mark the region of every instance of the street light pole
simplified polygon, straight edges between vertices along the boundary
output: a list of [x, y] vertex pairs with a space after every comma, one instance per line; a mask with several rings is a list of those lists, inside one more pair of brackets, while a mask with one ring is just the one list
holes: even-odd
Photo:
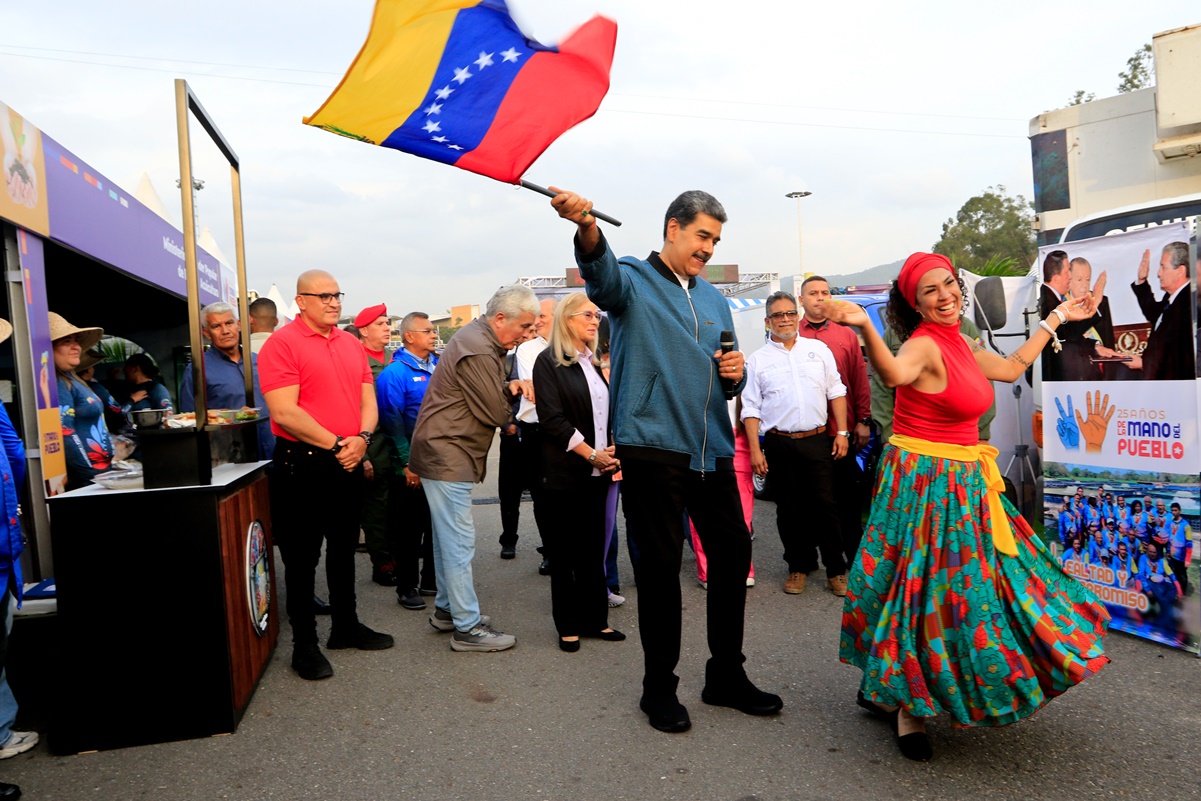
[[786, 194], [786, 197], [796, 199], [797, 203], [798, 227], [799, 270], [800, 274], [804, 276], [803, 261], [803, 242], [801, 212], [801, 199], [805, 197], [810, 196], [813, 192], [805, 191], [794, 191]]

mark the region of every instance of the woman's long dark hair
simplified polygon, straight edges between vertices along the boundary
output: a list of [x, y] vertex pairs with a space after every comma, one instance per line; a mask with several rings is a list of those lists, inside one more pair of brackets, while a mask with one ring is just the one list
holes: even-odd
[[125, 367], [134, 366], [149, 380], [156, 383], [164, 383], [160, 370], [150, 357], [144, 353], [136, 353], [127, 358]]
[[[885, 311], [885, 323], [899, 338], [901, 342], [906, 342], [921, 321], [921, 316], [913, 306], [902, 295], [895, 280], [891, 287]], [[956, 271], [956, 277], [964, 303], [961, 309], [961, 317], [965, 310], [968, 293], [966, 285], [961, 275]]]

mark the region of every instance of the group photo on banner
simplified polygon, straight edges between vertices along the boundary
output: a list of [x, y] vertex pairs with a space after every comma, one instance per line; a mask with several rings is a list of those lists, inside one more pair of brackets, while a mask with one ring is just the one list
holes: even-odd
[[1196, 652], [1201, 642], [1201, 595], [1198, 591], [1201, 524], [1201, 460], [1194, 277], [1201, 266], [1189, 220], [1155, 227], [1040, 248], [1040, 315], [1045, 318], [1065, 299], [1092, 295], [1097, 311], [1091, 319], [1059, 326], [1058, 341], [1041, 354], [1045, 537], [1059, 555], [1065, 570], [1083, 582], [1105, 603], [1113, 619], [1110, 627]]

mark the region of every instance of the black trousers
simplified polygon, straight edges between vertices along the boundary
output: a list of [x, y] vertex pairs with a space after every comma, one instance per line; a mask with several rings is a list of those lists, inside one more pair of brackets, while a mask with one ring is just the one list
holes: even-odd
[[730, 470], [702, 474], [679, 465], [623, 454], [617, 451], [623, 467], [623, 505], [629, 539], [639, 552], [633, 568], [638, 589], [638, 620], [644, 656], [644, 693], [649, 696], [674, 695], [679, 682], [675, 672], [681, 651], [682, 609], [680, 574], [686, 507], [695, 525], [709, 560], [707, 604], [707, 632], [710, 654], [705, 679], [718, 681], [743, 676], [743, 644], [746, 580], [751, 558], [751, 538], [744, 520], [734, 472]]
[[397, 587], [398, 594], [402, 595], [417, 587], [436, 589], [432, 544], [432, 530], [429, 506], [422, 486], [408, 487], [403, 476], [395, 478], [388, 493], [397, 532], [396, 567], [399, 583]]
[[[508, 437], [502, 434], [501, 474], [498, 480], [498, 488], [502, 509], [502, 533], [499, 539], [500, 546], [515, 545], [518, 539], [519, 508], [522, 490], [529, 489], [534, 505], [534, 516], [540, 539], [544, 544], [544, 533], [547, 523], [545, 509], [540, 508], [539, 499], [541, 489], [543, 468], [541, 429], [537, 424], [518, 424], [519, 435]], [[506, 470], [504, 462], [505, 438], [519, 440], [516, 446], [516, 469]], [[545, 548], [541, 545], [536, 549], [542, 554]]]
[[520, 437], [518, 433], [507, 434], [502, 430], [500, 438], [498, 488], [501, 515], [502, 531], [498, 541], [502, 547], [515, 545], [517, 541], [521, 498], [527, 482], [522, 470]]
[[313, 603], [316, 568], [320, 560], [322, 544], [326, 546], [325, 568], [332, 614], [332, 625], [335, 629], [352, 628], [357, 624], [354, 557], [359, 534], [361, 498], [364, 486], [362, 466], [351, 473], [342, 468], [333, 454], [310, 445], [278, 437], [274, 454], [272, 482], [276, 493], [273, 505], [274, 531], [279, 533], [279, 546], [285, 569], [286, 604], [295, 645], [315, 644], [317, 640]]
[[829, 437], [822, 435], [793, 439], [769, 433], [764, 438], [763, 444], [777, 507], [777, 526], [789, 572], [810, 573], [818, 568], [817, 553], [819, 549], [828, 578], [847, 573], [833, 491], [834, 462]]
[[862, 519], [862, 488], [863, 474], [854, 455], [853, 443], [849, 448], [847, 455], [840, 459], [833, 460], [832, 476], [834, 501], [838, 517], [843, 552], [848, 570], [858, 555], [863, 530]]
[[1169, 566], [1180, 584], [1182, 594], [1187, 595], [1190, 588], [1187, 571], [1187, 564], [1182, 560], [1168, 558]]
[[544, 531], [544, 555], [551, 560], [551, 594], [553, 619], [560, 636], [573, 636], [598, 632], [608, 627], [608, 606], [605, 567], [606, 523], [605, 506], [612, 481], [611, 476], [589, 477], [583, 486], [572, 490], [542, 489], [539, 501], [552, 522]]

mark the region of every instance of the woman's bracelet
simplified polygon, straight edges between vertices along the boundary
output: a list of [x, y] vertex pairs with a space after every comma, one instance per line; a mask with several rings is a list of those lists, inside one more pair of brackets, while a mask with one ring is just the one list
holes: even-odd
[[1050, 335], [1053, 352], [1058, 353], [1062, 351], [1062, 343], [1059, 339], [1055, 331], [1046, 320], [1040, 320], [1039, 327], [1047, 332]]
[[1058, 316], [1061, 325], [1067, 323], [1067, 317], [1065, 313], [1058, 307], [1056, 307], [1051, 310]]

